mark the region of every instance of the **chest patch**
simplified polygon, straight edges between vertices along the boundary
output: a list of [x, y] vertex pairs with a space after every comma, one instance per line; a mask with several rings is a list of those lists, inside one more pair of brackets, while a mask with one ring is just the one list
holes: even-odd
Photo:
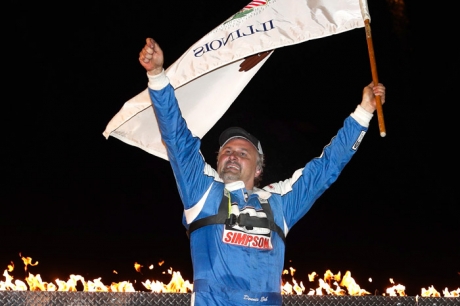
[[223, 237], [222, 241], [225, 243], [230, 244], [253, 248], [271, 250], [273, 247], [271, 241], [270, 235], [263, 235], [251, 234], [240, 231], [225, 228], [223, 233]]
[[268, 221], [266, 213], [262, 210], [258, 210], [251, 206], [247, 206], [240, 210], [237, 203], [232, 203], [231, 208], [231, 215], [228, 221], [224, 225], [223, 237], [222, 241], [228, 244], [237, 245], [245, 247], [269, 250], [273, 248], [271, 241], [271, 231], [268, 225]]

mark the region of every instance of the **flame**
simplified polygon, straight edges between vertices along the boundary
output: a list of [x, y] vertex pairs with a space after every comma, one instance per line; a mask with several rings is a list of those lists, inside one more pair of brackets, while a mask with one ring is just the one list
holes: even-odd
[[305, 291], [305, 287], [301, 281], [300, 284], [294, 279], [294, 275], [296, 271], [297, 270], [291, 267], [289, 268], [289, 272], [286, 268], [282, 273], [282, 275], [290, 275], [292, 280], [292, 285], [288, 282], [287, 282], [281, 286], [281, 294], [295, 294], [300, 295]]
[[406, 296], [405, 291], [405, 286], [401, 285], [395, 285], [395, 286], [388, 288], [387, 287], [386, 293], [390, 294], [388, 295], [391, 296]]
[[302, 282], [299, 285], [295, 279], [293, 279], [293, 285], [292, 285], [288, 282], [285, 283], [281, 288], [281, 293], [284, 294], [294, 294], [301, 295], [305, 290], [305, 288]]
[[422, 287], [422, 292], [421, 296], [424, 297], [440, 297], [440, 293], [432, 286], [427, 289], [423, 288]]
[[[327, 270], [324, 275], [324, 279], [318, 279], [319, 286], [315, 289], [310, 289], [308, 295], [322, 295], [325, 293], [329, 295], [345, 295], [345, 291], [340, 287], [337, 281], [340, 281], [341, 276], [340, 272], [334, 275], [330, 270]], [[308, 275], [310, 282], [313, 282], [318, 273], [314, 272]], [[334, 289], [331, 287], [333, 286], [337, 287]]]
[[11, 263], [11, 264], [6, 267], [8, 267], [7, 271], [8, 269], [8, 272], [12, 272], [14, 269], [14, 264], [12, 260]]
[[460, 287], [456, 290], [449, 292], [447, 286], [443, 291], [444, 296], [447, 297], [459, 297], [460, 295]]
[[[398, 284], [399, 285], [395, 285], [386, 289], [386, 293], [390, 296], [406, 296], [405, 291], [405, 286]], [[394, 280], [391, 277], [389, 280], [391, 284], [395, 284]]]
[[341, 277], [341, 273], [340, 271], [335, 275], [329, 270], [327, 270], [324, 275], [324, 280], [328, 282], [329, 286], [330, 285], [332, 280], [339, 281], [340, 281]]
[[32, 258], [30, 257], [21, 257], [21, 259], [22, 259], [24, 263], [24, 267], [25, 271], [27, 271], [27, 267], [28, 265], [33, 266], [39, 265], [38, 264], [38, 260], [34, 265], [32, 262]]
[[351, 276], [351, 272], [347, 271], [343, 277], [342, 282], [341, 280], [340, 286], [346, 287], [348, 291], [349, 295], [354, 295], [361, 296], [366, 295], [371, 293], [361, 288], [360, 287]]
[[13, 281], [13, 277], [9, 275], [7, 270], [5, 270], [3, 276], [5, 276], [5, 282], [0, 282], [0, 290], [7, 290], [24, 291], [28, 290], [27, 287], [27, 285], [23, 282], [19, 280], [16, 280], [13, 285], [12, 279]]
[[180, 293], [193, 292], [193, 285], [188, 281], [184, 281], [180, 273], [175, 271], [170, 270], [172, 277], [171, 281], [166, 285], [159, 281], [152, 281], [148, 280], [141, 283], [149, 290], [156, 293], [160, 293], [171, 292]]
[[[77, 285], [81, 283], [83, 291], [94, 292], [135, 292], [133, 284], [128, 281], [124, 281], [117, 283], [113, 283], [109, 286], [103, 283], [100, 278], [86, 281], [81, 275], [71, 275], [67, 281], [56, 279], [54, 283], [44, 282], [39, 274], [35, 275], [29, 272], [28, 276], [25, 279], [27, 283], [19, 280], [14, 280], [13, 276], [8, 273], [14, 270], [13, 262], [3, 274], [5, 281], [0, 281], [0, 290], [25, 291], [77, 291]], [[174, 272], [171, 267], [167, 272], [172, 275], [171, 281], [166, 285], [160, 282], [147, 281], [143, 283], [146, 288], [155, 292], [173, 292], [184, 293], [193, 291], [193, 286], [189, 281], [185, 281], [179, 272]], [[34, 266], [39, 262], [32, 263], [32, 258], [28, 257], [21, 257], [27, 269], [27, 265]], [[138, 273], [143, 266], [135, 262], [135, 268]], [[112, 273], [119, 274], [114, 269]]]
[[[8, 274], [14, 271], [14, 263], [12, 262], [7, 267], [3, 274], [5, 280], [0, 282], [0, 290], [25, 291], [78, 291], [77, 287], [90, 292], [136, 292], [132, 282], [124, 281], [107, 285], [102, 282], [101, 278], [97, 278], [93, 280], [86, 280], [80, 275], [71, 275], [67, 281], [57, 279], [53, 282], [44, 282], [39, 274], [35, 275], [29, 272], [24, 281], [18, 280], [14, 280], [13, 276]], [[313, 282], [317, 279], [317, 287], [308, 289], [307, 295], [334, 295], [341, 296], [345, 295], [362, 296], [371, 293], [361, 288], [351, 276], [351, 272], [347, 271], [342, 279], [340, 271], [336, 274], [327, 269], [322, 280], [315, 271], [308, 275], [309, 282]], [[148, 290], [155, 293], [185, 293], [193, 291], [193, 284], [183, 278], [180, 272], [174, 270], [170, 267], [167, 271], [162, 273], [171, 275], [171, 279], [169, 283], [165, 284], [157, 280], [147, 280], [140, 283]], [[281, 294], [295, 294], [300, 295], [305, 293], [306, 289], [302, 282], [299, 283], [294, 277], [296, 270], [292, 267], [282, 272], [283, 277], [290, 277], [290, 282], [284, 280], [281, 289]], [[390, 282], [393, 286], [386, 289], [386, 293], [390, 296], [406, 296], [405, 291], [405, 286], [398, 284], [397, 286], [391, 277]], [[441, 293], [436, 290], [433, 285], [427, 289], [422, 288], [421, 297], [440, 297]], [[441, 294], [446, 297], [460, 297], [460, 288], [450, 292], [446, 287]], [[31, 257], [20, 256], [25, 266], [25, 272], [28, 266], [34, 266], [38, 265], [38, 261], [33, 262]], [[135, 261], [134, 266], [135, 270], [140, 273], [143, 266]], [[165, 261], [160, 261], [157, 266], [162, 266]], [[149, 266], [150, 271], [154, 268], [153, 264]], [[114, 275], [119, 273], [115, 270], [113, 270]], [[368, 278], [369, 282], [372, 282], [372, 278]]]
[[136, 262], [135, 261], [134, 267], [137, 272], [141, 272], [140, 271], [143, 266], [139, 264]]
[[119, 283], [112, 283], [112, 284], [109, 291], [114, 292], [135, 292], [135, 290], [133, 286], [130, 282], [126, 281], [123, 281]]
[[41, 277], [38, 273], [35, 277], [33, 274], [29, 273], [29, 276], [25, 278], [29, 286], [29, 290], [32, 291], [47, 291], [47, 283], [42, 281]]

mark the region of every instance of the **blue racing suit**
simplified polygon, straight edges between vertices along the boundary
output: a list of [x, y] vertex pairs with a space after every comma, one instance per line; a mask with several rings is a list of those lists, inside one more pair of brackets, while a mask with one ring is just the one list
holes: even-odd
[[[218, 174], [204, 159], [200, 151], [200, 139], [193, 136], [181, 114], [172, 86], [164, 73], [156, 76], [149, 76], [149, 92], [162, 136], [184, 208], [183, 223], [187, 230], [192, 221], [217, 214], [222, 200], [228, 199], [228, 208], [235, 216], [246, 214], [260, 218], [268, 218], [260, 203], [268, 201], [273, 215], [274, 222], [287, 234], [296, 222], [304, 216], [319, 196], [335, 181], [342, 170], [356, 151], [367, 129], [368, 124], [373, 115], [358, 106], [357, 110], [344, 121], [344, 125], [338, 133], [324, 149], [321, 155], [307, 163], [304, 168], [296, 170], [290, 178], [268, 185], [262, 189], [246, 190], [243, 182], [239, 181], [225, 185]], [[282, 305], [281, 287], [282, 283], [281, 277], [284, 264], [285, 245], [279, 234], [266, 228], [231, 226], [224, 224], [213, 224], [199, 228], [190, 234], [190, 244], [193, 269], [193, 281], [192, 306], [219, 305], [225, 306], [240, 305]]]

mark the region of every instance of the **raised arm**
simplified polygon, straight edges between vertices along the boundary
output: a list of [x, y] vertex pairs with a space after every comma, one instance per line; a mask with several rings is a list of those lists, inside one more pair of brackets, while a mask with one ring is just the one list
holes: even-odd
[[144, 47], [139, 54], [139, 60], [140, 64], [144, 67], [149, 75], [156, 75], [160, 74], [163, 70], [164, 59], [163, 52], [157, 42], [151, 38], [147, 38], [146, 43]]
[[372, 83], [363, 88], [362, 100], [353, 113], [345, 119], [344, 125], [332, 139], [330, 143], [325, 146], [319, 157], [313, 159], [306, 163], [305, 167], [296, 171], [291, 178], [277, 183], [268, 185], [264, 189], [273, 193], [279, 193], [283, 200], [283, 207], [286, 223], [290, 229], [310, 208], [314, 203], [336, 180], [348, 162], [356, 152], [366, 132], [370, 121], [376, 108], [376, 95], [381, 96], [381, 102], [385, 102], [385, 88], [382, 83], [375, 86]]
[[199, 138], [194, 136], [188, 128], [186, 122], [183, 117], [173, 88], [169, 82], [169, 80], [163, 67], [164, 63], [164, 55], [162, 50], [157, 42], [151, 38], [147, 38], [144, 46], [139, 54], [139, 62], [146, 69], [148, 78], [148, 89], [163, 142], [166, 147], [168, 158], [170, 162], [185, 209], [193, 207], [203, 196], [213, 181], [215, 171], [206, 164], [200, 152], [200, 146], [201, 142]]
[[371, 82], [368, 86], [364, 87], [363, 92], [362, 101], [360, 105], [362, 107], [367, 111], [372, 114], [376, 109], [376, 101], [375, 97], [376, 95], [381, 96], [381, 103], [384, 104], [385, 102], [385, 89], [384, 85], [380, 83], [376, 86]]

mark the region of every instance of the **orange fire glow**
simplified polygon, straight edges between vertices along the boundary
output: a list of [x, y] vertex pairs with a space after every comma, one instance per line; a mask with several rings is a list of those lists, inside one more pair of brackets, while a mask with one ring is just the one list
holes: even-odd
[[38, 264], [38, 262], [32, 263], [32, 258], [30, 257], [22, 257], [20, 254], [21, 259], [23, 260], [24, 266], [25, 271], [27, 271], [27, 267], [28, 265], [33, 266], [39, 265]]
[[[405, 291], [405, 286], [398, 284], [399, 285], [395, 285], [389, 288], [387, 288], [386, 293], [390, 296], [406, 296]], [[390, 277], [390, 283], [393, 284], [394, 284], [393, 278], [392, 280]], [[423, 297], [423, 292], [422, 295]]]
[[[134, 292], [136, 291], [132, 283], [128, 281], [124, 281], [107, 285], [102, 282], [100, 277], [93, 280], [86, 280], [80, 275], [71, 275], [67, 281], [57, 279], [53, 282], [44, 282], [39, 274], [35, 275], [29, 272], [24, 281], [15, 279], [10, 274], [14, 269], [14, 263], [11, 262], [4, 271], [3, 275], [6, 280], [0, 282], [0, 290], [21, 291], [77, 291], [77, 285], [85, 291], [94, 292]], [[292, 267], [283, 271], [283, 284], [281, 288], [281, 294], [334, 295], [343, 295], [362, 296], [372, 294], [366, 290], [361, 288], [351, 276], [351, 272], [347, 270], [342, 278], [339, 271], [336, 275], [329, 270], [327, 270], [322, 279], [315, 271], [308, 275], [309, 282], [317, 282], [316, 288], [310, 288], [306, 294], [306, 288], [302, 282], [299, 283], [294, 277], [296, 270]], [[187, 293], [193, 291], [193, 284], [188, 281], [183, 279], [181, 273], [170, 268], [166, 271], [171, 277], [170, 282], [166, 284], [157, 280], [146, 280], [141, 282], [146, 290], [157, 293]], [[421, 293], [421, 297], [460, 297], [460, 288], [450, 292], [447, 287], [440, 293], [432, 286], [427, 289], [422, 288]], [[405, 291], [405, 286], [394, 283], [393, 279], [389, 280], [393, 286], [386, 289], [386, 295], [393, 296], [406, 296]], [[34, 266], [38, 265], [38, 261], [33, 262], [31, 257], [20, 256], [25, 266], [26, 273], [28, 266]], [[136, 262], [134, 262], [134, 269], [141, 274], [142, 265]], [[284, 278], [290, 276], [290, 281], [284, 281]], [[162, 266], [164, 262], [158, 262], [158, 266]], [[153, 269], [153, 265], [149, 265], [149, 269]], [[114, 269], [113, 273], [118, 274]], [[371, 277], [368, 282], [372, 282]]]
[[136, 262], [135, 262], [134, 266], [136, 271], [139, 272], [140, 272], [140, 271], [143, 266], [139, 264]]

